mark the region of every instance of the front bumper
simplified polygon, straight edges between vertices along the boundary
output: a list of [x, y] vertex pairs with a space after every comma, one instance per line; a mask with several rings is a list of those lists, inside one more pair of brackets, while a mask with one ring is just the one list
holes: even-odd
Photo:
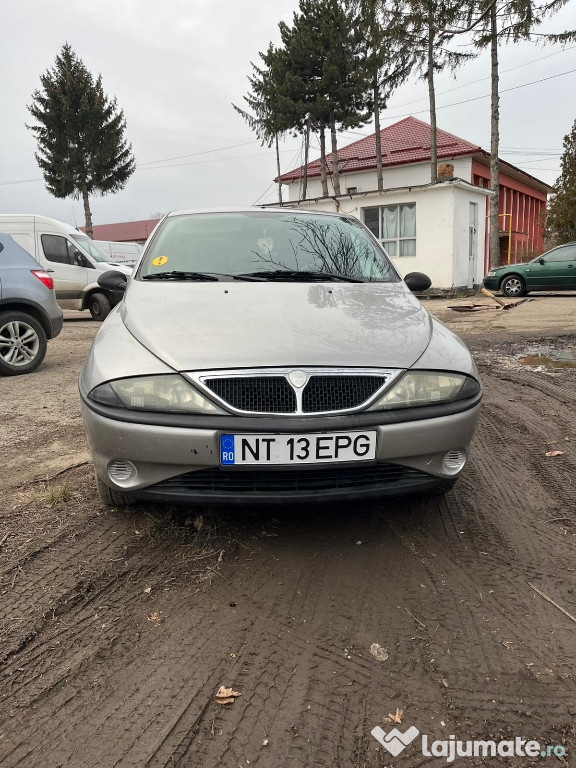
[[[82, 409], [88, 440], [97, 474], [111, 488], [149, 499], [207, 503], [339, 500], [428, 491], [450, 483], [460, 474], [447, 472], [442, 463], [447, 452], [459, 449], [467, 454], [479, 413], [481, 394], [467, 401], [434, 407], [383, 412], [367, 412], [345, 416], [306, 418], [187, 417], [131, 412], [99, 406], [82, 396]], [[377, 430], [377, 452], [375, 461], [350, 464], [303, 465], [298, 467], [220, 467], [219, 436], [224, 433], [288, 433], [337, 432], [359, 429]], [[119, 485], [107, 473], [110, 461], [127, 459], [136, 467], [136, 475]]]
[[501, 278], [497, 276], [493, 276], [489, 277], [484, 277], [483, 282], [483, 287], [491, 291], [495, 291], [499, 290], [499, 287]]

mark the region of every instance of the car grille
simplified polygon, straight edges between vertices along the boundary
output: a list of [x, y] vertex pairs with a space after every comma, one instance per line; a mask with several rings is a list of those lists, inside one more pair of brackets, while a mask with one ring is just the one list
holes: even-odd
[[248, 376], [208, 378], [203, 380], [204, 384], [227, 404], [240, 411], [256, 413], [273, 413], [286, 414], [298, 412], [303, 413], [316, 413], [336, 411], [344, 411], [356, 408], [368, 400], [386, 383], [388, 376], [353, 375], [315, 375], [311, 374], [301, 393], [301, 408], [299, 412], [296, 392], [285, 376]]
[[286, 378], [281, 376], [268, 377], [243, 377], [207, 379], [204, 383], [219, 397], [237, 410], [265, 413], [293, 413], [296, 409], [296, 395]]
[[303, 469], [302, 468], [277, 470], [264, 469], [254, 470], [239, 470], [207, 469], [194, 471], [165, 480], [145, 489], [143, 495], [180, 496], [184, 497], [188, 494], [209, 494], [214, 493], [232, 496], [246, 494], [289, 494], [321, 492], [335, 490], [350, 490], [374, 487], [386, 487], [390, 490], [429, 481], [431, 476], [412, 468], [391, 464], [379, 464], [366, 466], [342, 466], [327, 468]]
[[379, 389], [385, 384], [387, 378], [370, 376], [312, 376], [304, 389], [302, 399], [302, 410], [306, 413], [349, 409], [357, 407], [367, 400]]

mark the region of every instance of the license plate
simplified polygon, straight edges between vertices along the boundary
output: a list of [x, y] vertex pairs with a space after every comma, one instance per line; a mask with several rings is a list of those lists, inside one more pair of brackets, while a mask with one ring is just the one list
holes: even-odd
[[376, 455], [376, 431], [355, 432], [302, 434], [223, 434], [220, 438], [220, 461], [222, 466], [253, 465], [282, 465], [328, 463], [374, 460]]

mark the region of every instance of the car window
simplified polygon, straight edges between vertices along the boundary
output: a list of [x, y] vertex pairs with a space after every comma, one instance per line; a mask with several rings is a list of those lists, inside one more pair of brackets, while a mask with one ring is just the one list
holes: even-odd
[[570, 245], [555, 249], [544, 256], [546, 262], [571, 262], [576, 261], [576, 245]]
[[87, 235], [71, 234], [72, 238], [81, 245], [84, 250], [89, 253], [92, 258], [96, 261], [105, 263], [109, 258]]
[[234, 274], [291, 271], [319, 272], [371, 281], [398, 281], [399, 277], [383, 251], [360, 222], [352, 218], [288, 212], [251, 211], [247, 212], [185, 214], [167, 218], [157, 231], [140, 270], [140, 277], [175, 270]]
[[41, 238], [43, 250], [47, 260], [58, 263], [65, 264], [74, 264], [73, 248], [66, 237], [54, 235], [42, 235]]

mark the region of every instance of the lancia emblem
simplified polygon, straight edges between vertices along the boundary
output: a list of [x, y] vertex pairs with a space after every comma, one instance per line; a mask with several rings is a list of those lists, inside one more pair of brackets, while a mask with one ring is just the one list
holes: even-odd
[[300, 388], [304, 386], [307, 382], [308, 376], [305, 371], [299, 370], [291, 371], [288, 377], [291, 384], [295, 387]]

